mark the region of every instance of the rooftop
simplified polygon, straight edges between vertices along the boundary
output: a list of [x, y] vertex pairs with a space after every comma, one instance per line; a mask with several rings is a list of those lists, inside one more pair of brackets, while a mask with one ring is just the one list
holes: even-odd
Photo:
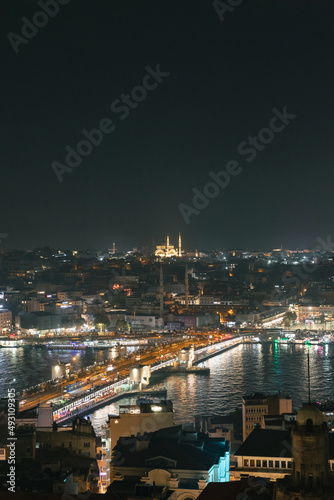
[[[114, 460], [115, 466], [128, 467], [145, 467], [149, 468], [164, 467], [171, 469], [209, 470], [215, 464], [219, 462], [219, 458], [225, 455], [229, 450], [229, 444], [222, 439], [210, 439], [205, 434], [193, 432], [191, 437], [181, 426], [174, 426], [172, 427], [163, 429], [147, 435], [148, 447], [138, 451], [134, 449], [134, 445], [137, 441], [136, 437], [126, 438], [120, 438], [114, 450], [116, 451]], [[119, 457], [121, 452], [122, 460], [121, 464], [117, 464], [117, 457]]]

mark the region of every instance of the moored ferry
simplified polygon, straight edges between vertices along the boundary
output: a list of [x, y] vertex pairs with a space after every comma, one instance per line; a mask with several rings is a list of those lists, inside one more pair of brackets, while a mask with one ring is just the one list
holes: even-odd
[[0, 347], [6, 348], [10, 347], [11, 348], [23, 347], [24, 343], [24, 340], [22, 339], [14, 339], [6, 337], [2, 337], [1, 339], [0, 337]]

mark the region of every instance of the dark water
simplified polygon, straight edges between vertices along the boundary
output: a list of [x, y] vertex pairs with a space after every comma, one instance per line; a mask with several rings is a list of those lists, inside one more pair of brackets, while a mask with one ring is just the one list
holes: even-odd
[[[174, 403], [176, 423], [187, 422], [196, 414], [225, 414], [241, 406], [242, 395], [257, 392], [273, 393], [279, 390], [283, 393], [288, 392], [292, 398], [293, 408], [298, 409], [307, 398], [307, 352], [310, 352], [311, 394], [312, 399], [319, 401], [330, 397], [334, 399], [334, 343], [321, 346], [308, 346], [295, 344], [277, 345], [273, 343], [241, 345], [207, 361], [202, 365], [210, 367], [211, 372], [209, 376], [191, 374], [187, 375], [177, 375], [158, 379], [157, 386], [167, 388], [168, 396]], [[52, 361], [69, 361], [73, 355], [78, 357], [78, 367], [101, 361], [110, 355], [107, 350], [65, 351], [58, 351], [34, 348], [20, 349], [0, 349], [0, 389], [3, 397], [12, 379], [16, 378], [15, 386], [17, 390], [40, 382], [44, 370], [44, 380], [50, 378]], [[134, 399], [122, 399], [95, 412], [92, 418], [97, 431], [106, 422], [108, 414], [117, 412], [120, 404], [134, 403]]]
[[[307, 376], [307, 352], [310, 352], [311, 398], [318, 401], [332, 397], [334, 400], [334, 375], [333, 371], [334, 355], [334, 344], [328, 344], [322, 347], [292, 344], [288, 345], [277, 345], [269, 343], [261, 344], [247, 344], [236, 347], [203, 363], [210, 368], [210, 376], [192, 374], [171, 376], [160, 380], [158, 386], [167, 388], [168, 398], [173, 401], [175, 413], [175, 424], [190, 421], [195, 414], [218, 414], [223, 415], [228, 413], [241, 405], [242, 396], [254, 392], [274, 393], [279, 390], [283, 393], [288, 393], [292, 398], [293, 409], [298, 410], [302, 403], [308, 399]], [[92, 417], [94, 426], [98, 432], [107, 419], [109, 413], [117, 413], [119, 404], [133, 404], [135, 400], [124, 399], [97, 411]]]
[[[73, 363], [75, 369], [78, 369], [104, 361], [108, 359], [112, 359], [111, 353], [111, 349], [95, 349], [89, 348], [85, 350], [59, 350], [36, 347], [26, 347], [22, 348], [0, 348], [0, 397], [4, 397], [7, 393], [7, 387], [14, 387], [17, 392], [22, 392], [23, 389], [33, 386], [43, 381], [51, 380], [51, 366], [60, 362], [69, 363], [74, 356], [76, 359]], [[137, 349], [136, 347], [128, 347], [124, 352], [131, 352]]]

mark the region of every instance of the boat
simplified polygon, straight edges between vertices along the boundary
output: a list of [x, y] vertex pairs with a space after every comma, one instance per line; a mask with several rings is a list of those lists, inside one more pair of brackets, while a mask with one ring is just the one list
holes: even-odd
[[12, 348], [23, 347], [24, 343], [24, 340], [22, 339], [11, 339], [6, 337], [4, 338], [0, 338], [0, 347], [7, 348]]

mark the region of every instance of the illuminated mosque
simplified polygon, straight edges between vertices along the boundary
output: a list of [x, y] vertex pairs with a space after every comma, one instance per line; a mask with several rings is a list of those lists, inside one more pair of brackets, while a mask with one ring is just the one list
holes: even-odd
[[155, 255], [157, 257], [163, 258], [174, 257], [182, 257], [182, 253], [181, 234], [179, 234], [179, 246], [180, 247], [176, 248], [172, 245], [170, 245], [169, 240], [169, 236], [167, 236], [166, 245], [156, 246]]

